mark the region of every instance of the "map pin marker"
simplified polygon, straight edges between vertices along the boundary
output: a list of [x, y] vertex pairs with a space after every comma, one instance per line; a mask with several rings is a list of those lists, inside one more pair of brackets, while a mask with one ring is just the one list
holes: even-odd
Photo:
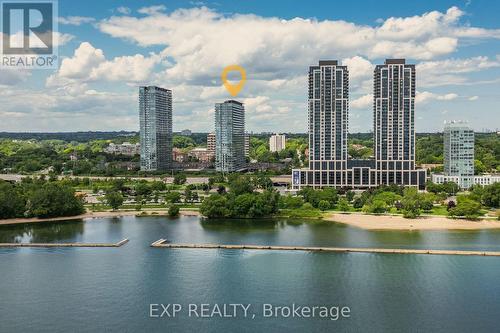
[[[233, 97], [235, 96], [240, 92], [244, 85], [246, 81], [246, 72], [243, 67], [242, 67], [238, 65], [231, 65], [224, 68], [221, 77], [224, 85], [228, 91]], [[241, 76], [241, 80], [236, 84], [232, 84], [227, 80], [227, 76], [230, 71], [237, 71], [239, 72]]]

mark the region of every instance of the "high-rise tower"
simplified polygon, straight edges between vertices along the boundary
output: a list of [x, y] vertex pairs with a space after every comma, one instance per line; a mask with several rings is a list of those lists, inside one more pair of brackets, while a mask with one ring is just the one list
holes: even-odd
[[215, 151], [216, 159], [216, 170], [222, 172], [234, 172], [242, 169], [246, 167], [245, 146], [245, 112], [243, 104], [234, 100], [229, 100], [215, 105], [215, 141], [216, 147]]
[[443, 136], [444, 140], [444, 172], [445, 176], [458, 176], [458, 183], [461, 188], [468, 188], [473, 185], [474, 169], [474, 132], [465, 122], [457, 122], [448, 122], [445, 124]]
[[349, 159], [347, 146], [348, 130], [349, 82], [347, 66], [338, 66], [337, 61], [320, 61], [318, 66], [312, 66], [309, 70], [308, 108], [309, 122], [309, 169], [293, 170], [291, 183], [295, 189], [304, 186], [323, 187], [327, 186], [340, 187], [363, 188], [394, 184], [399, 185], [409, 185], [424, 188], [426, 175], [425, 170], [415, 170], [415, 134], [414, 123], [415, 101], [415, 65], [407, 65], [404, 59], [387, 59], [384, 65], [377, 65], [374, 74], [374, 102], [373, 106], [374, 132], [374, 159]]
[[151, 171], [166, 170], [172, 168], [172, 94], [171, 90], [166, 89], [154, 86], [144, 86], [139, 88], [139, 103], [140, 125], [140, 162], [141, 170], [146, 171]]

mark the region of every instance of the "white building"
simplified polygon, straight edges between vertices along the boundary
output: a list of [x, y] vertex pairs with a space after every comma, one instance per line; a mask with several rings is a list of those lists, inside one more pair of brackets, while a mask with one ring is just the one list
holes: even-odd
[[455, 121], [445, 123], [443, 138], [444, 138], [444, 175], [456, 177], [457, 181], [456, 182], [461, 188], [466, 189], [470, 187], [474, 183], [473, 179], [474, 175], [474, 131], [468, 126], [466, 122]]
[[104, 148], [104, 152], [111, 154], [120, 154], [124, 155], [133, 156], [139, 154], [140, 154], [140, 143], [132, 144], [128, 142], [125, 142], [121, 144], [110, 143], [107, 147]]
[[[500, 182], [500, 174], [485, 174], [481, 175], [476, 175], [471, 177], [471, 185], [478, 185], [485, 186], [490, 185], [497, 182]], [[441, 174], [432, 174], [432, 182], [439, 184], [446, 182], [454, 182], [460, 185], [461, 177], [459, 176], [453, 176]]]
[[269, 148], [271, 152], [278, 152], [284, 149], [285, 149], [286, 142], [286, 138], [284, 134], [279, 134], [275, 133], [277, 134], [272, 135], [269, 140]]

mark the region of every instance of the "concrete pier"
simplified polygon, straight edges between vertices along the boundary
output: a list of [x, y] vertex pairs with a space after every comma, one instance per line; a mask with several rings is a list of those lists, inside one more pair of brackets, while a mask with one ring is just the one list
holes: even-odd
[[367, 253], [390, 254], [418, 254], [441, 255], [453, 255], [476, 256], [500, 256], [500, 251], [477, 251], [453, 250], [401, 249], [379, 248], [346, 248], [324, 247], [292, 246], [277, 246], [255, 245], [239, 245], [217, 244], [185, 244], [165, 243], [166, 239], [161, 239], [152, 243], [151, 246], [157, 248], [198, 249], [215, 249], [268, 250], [293, 251], [331, 252], [340, 253]]
[[120, 247], [125, 244], [130, 240], [126, 238], [116, 243], [0, 243], [0, 247], [8, 247], [12, 248], [17, 247]]

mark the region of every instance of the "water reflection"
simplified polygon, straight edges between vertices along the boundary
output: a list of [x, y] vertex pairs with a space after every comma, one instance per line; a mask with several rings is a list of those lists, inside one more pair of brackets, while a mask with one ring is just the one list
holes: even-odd
[[2, 226], [0, 229], [0, 243], [19, 243], [23, 242], [40, 243], [47, 243], [67, 240], [71, 240], [84, 233], [84, 223], [81, 219], [74, 221], [64, 221], [52, 223], [25, 224], [8, 226]]

